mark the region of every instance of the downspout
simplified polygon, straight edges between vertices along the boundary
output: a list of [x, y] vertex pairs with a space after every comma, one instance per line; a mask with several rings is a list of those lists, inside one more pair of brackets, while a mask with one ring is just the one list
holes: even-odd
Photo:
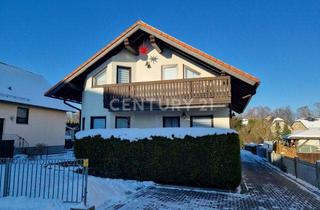
[[64, 99], [63, 103], [68, 106], [79, 111], [79, 130], [82, 130], [82, 123], [81, 119], [82, 117], [82, 113], [81, 109], [80, 109], [69, 103], [65, 100]]

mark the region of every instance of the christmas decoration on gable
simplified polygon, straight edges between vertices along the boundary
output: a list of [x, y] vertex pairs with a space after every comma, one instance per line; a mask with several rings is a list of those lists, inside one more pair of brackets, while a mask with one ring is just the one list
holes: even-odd
[[147, 45], [143, 42], [141, 46], [139, 48], [139, 54], [142, 56], [147, 56], [147, 54], [149, 50]]
[[145, 66], [150, 69], [151, 67], [151, 63], [154, 64], [158, 61], [158, 57], [154, 55], [152, 55], [151, 54], [150, 59], [148, 55], [149, 50], [148, 46], [147, 46], [144, 41], [140, 46], [139, 49], [139, 55], [145, 57], [146, 57], [146, 61]]

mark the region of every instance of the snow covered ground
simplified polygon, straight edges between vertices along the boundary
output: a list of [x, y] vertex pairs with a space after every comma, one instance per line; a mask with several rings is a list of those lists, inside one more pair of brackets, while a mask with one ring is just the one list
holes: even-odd
[[[125, 200], [133, 194], [141, 190], [154, 185], [154, 182], [142, 182], [131, 180], [112, 179], [106, 178], [101, 178], [92, 176], [88, 176], [88, 206], [95, 205], [98, 210], [100, 206], [109, 206]], [[20, 197], [7, 197], [5, 198], [0, 198], [0, 210], [25, 210], [29, 209], [36, 210], [44, 210], [42, 209], [51, 210], [68, 210], [72, 207], [80, 207], [84, 204], [65, 203], [59, 200], [47, 199], [34, 198]], [[73, 152], [69, 151], [63, 154], [49, 155], [47, 158], [51, 160], [55, 160], [74, 159]], [[19, 155], [14, 157], [17, 159], [26, 159], [27, 157], [23, 155]]]
[[[153, 182], [141, 182], [129, 180], [111, 179], [89, 176], [88, 181], [88, 206], [95, 205], [98, 210], [99, 206], [106, 205], [110, 206], [127, 199], [134, 193], [153, 185]], [[84, 205], [82, 204], [65, 203], [59, 200], [43, 199], [36, 198], [18, 197], [7, 197], [5, 198], [0, 198], [0, 210], [53, 210], [68, 210], [72, 207], [80, 207]]]
[[109, 138], [112, 136], [124, 140], [129, 140], [133, 141], [146, 138], [149, 139], [153, 136], [161, 136], [166, 137], [172, 139], [173, 136], [179, 138], [183, 138], [188, 135], [189, 136], [198, 137], [207, 135], [222, 134], [235, 133], [237, 132], [231, 129], [219, 128], [146, 128], [142, 129], [136, 128], [123, 128], [121, 129], [94, 129], [82, 131], [76, 133], [76, 139], [80, 139], [84, 137], [101, 135], [102, 138]]

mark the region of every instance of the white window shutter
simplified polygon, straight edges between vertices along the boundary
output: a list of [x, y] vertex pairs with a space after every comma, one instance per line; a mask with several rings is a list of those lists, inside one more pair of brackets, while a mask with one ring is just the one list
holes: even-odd
[[118, 81], [116, 82], [121, 83], [129, 83], [130, 81], [130, 69], [126, 68], [124, 68], [118, 67]]
[[163, 80], [170, 80], [177, 79], [177, 67], [175, 66], [171, 66], [173, 67], [164, 67], [163, 70]]
[[192, 117], [192, 127], [212, 127], [212, 117], [210, 116], [201, 116], [197, 117]]

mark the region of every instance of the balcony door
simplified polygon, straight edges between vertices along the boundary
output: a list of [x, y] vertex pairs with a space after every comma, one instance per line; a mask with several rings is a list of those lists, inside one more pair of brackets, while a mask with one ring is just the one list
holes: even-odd
[[0, 118], [0, 140], [2, 140], [4, 127], [4, 119]]
[[129, 67], [117, 66], [117, 84], [128, 83], [132, 82], [131, 81], [131, 68]]

